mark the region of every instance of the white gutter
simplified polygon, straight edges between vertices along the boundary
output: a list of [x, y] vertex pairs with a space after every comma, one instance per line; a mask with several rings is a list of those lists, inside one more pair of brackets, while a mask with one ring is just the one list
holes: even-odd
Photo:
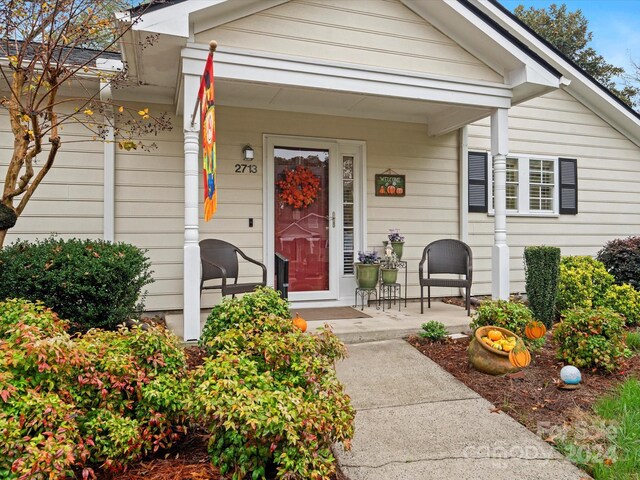
[[[104, 107], [104, 112], [105, 118], [104, 122], [105, 136], [103, 144], [104, 145], [103, 182], [103, 237], [105, 241], [115, 242], [115, 140], [114, 125], [115, 121], [113, 104], [112, 103], [112, 90], [111, 85], [107, 78], [101, 78], [100, 83], [100, 99]], [[109, 60], [97, 59], [96, 66], [106, 70], [116, 71], [122, 69], [122, 62], [117, 60]]]
[[[104, 148], [104, 165], [103, 170], [104, 174], [103, 183], [104, 187], [103, 202], [103, 238], [107, 241], [113, 242], [115, 238], [115, 142], [113, 122], [114, 116], [113, 106], [109, 104], [104, 107], [105, 123], [104, 121], [105, 135], [103, 144]], [[110, 103], [111, 99], [111, 85], [103, 80], [100, 81], [100, 98], [103, 103]]]
[[[468, 245], [468, 127], [466, 125], [459, 129], [459, 153], [460, 157], [459, 166], [459, 239]], [[464, 288], [459, 288], [459, 295], [464, 298], [466, 293]]]
[[468, 243], [468, 157], [468, 126], [465, 126], [459, 129], [459, 144], [460, 166], [459, 171], [460, 175], [459, 180], [459, 198], [460, 202], [459, 207], [459, 236], [461, 241]]

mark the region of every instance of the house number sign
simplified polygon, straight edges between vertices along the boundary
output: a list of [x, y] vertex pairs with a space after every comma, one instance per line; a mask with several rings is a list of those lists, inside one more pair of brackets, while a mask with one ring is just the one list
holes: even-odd
[[253, 164], [235, 164], [235, 173], [253, 174], [257, 174], [258, 173], [258, 169], [257, 165]]

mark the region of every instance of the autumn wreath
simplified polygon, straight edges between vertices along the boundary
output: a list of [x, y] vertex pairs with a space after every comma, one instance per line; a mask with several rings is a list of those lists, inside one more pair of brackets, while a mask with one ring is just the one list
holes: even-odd
[[283, 203], [293, 206], [296, 209], [300, 209], [305, 208], [314, 202], [320, 189], [320, 180], [309, 168], [299, 165], [292, 169], [287, 169], [282, 172], [283, 178], [276, 183], [280, 189], [279, 198]]

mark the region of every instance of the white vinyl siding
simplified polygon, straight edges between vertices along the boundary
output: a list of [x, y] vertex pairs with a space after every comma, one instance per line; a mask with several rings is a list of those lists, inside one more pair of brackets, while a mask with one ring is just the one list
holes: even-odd
[[439, 75], [502, 83], [504, 78], [405, 6], [399, 0], [325, 0], [318, 2], [303, 0], [294, 0], [238, 20], [196, 34], [195, 41], [206, 44], [213, 38], [221, 45], [280, 54], [399, 70], [406, 70]]
[[[149, 311], [182, 309], [184, 222], [184, 148], [181, 117], [171, 117], [172, 130], [155, 136], [150, 135], [141, 140], [146, 144], [156, 143], [157, 147], [147, 152], [141, 149], [128, 151], [116, 148], [115, 197], [115, 241], [131, 243], [146, 250], [152, 264], [154, 282], [147, 287], [148, 293], [144, 308]], [[137, 110], [148, 107], [152, 114], [170, 111], [171, 106], [150, 104], [140, 105], [127, 103], [127, 107]]]
[[[28, 240], [43, 239], [55, 234], [63, 238], [102, 238], [103, 232], [103, 143], [92, 140], [93, 134], [80, 125], [70, 122], [60, 132], [62, 143], [53, 166], [34, 193], [14, 228], [10, 230], [5, 241], [6, 246], [17, 239]], [[13, 152], [13, 139], [7, 110], [0, 108], [0, 189], [4, 188], [4, 182], [7, 166]], [[45, 161], [48, 149], [45, 143], [43, 150], [37, 157], [37, 162], [34, 168], [37, 175], [38, 165]], [[73, 105], [68, 105], [69, 112], [73, 111]]]
[[[509, 109], [509, 153], [550, 158], [566, 157], [577, 159], [579, 208], [577, 215], [507, 217], [507, 241], [510, 247], [511, 287], [513, 292], [524, 291], [523, 250], [528, 245], [551, 245], [560, 247], [563, 255], [595, 255], [609, 239], [637, 235], [640, 229], [640, 148], [634, 144], [565, 91], [559, 90]], [[490, 294], [491, 248], [493, 242], [493, 217], [478, 213], [469, 213], [469, 242], [474, 252], [474, 294]], [[473, 123], [469, 128], [469, 150], [486, 151], [490, 149], [490, 136], [489, 119]]]

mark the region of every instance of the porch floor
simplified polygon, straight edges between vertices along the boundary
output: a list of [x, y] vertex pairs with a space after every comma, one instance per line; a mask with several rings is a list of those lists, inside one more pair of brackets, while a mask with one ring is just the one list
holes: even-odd
[[[308, 330], [313, 331], [327, 323], [331, 326], [334, 332], [346, 343], [359, 343], [402, 338], [419, 331], [423, 323], [432, 320], [443, 322], [451, 334], [467, 331], [471, 317], [467, 316], [464, 308], [444, 303], [437, 299], [432, 301], [432, 307], [428, 310], [425, 299], [424, 314], [420, 314], [420, 301], [408, 301], [407, 306], [403, 302], [399, 311], [398, 304], [392, 305], [390, 309], [376, 309], [373, 303], [362, 310], [372, 318], [343, 319], [308, 321]], [[166, 321], [168, 328], [181, 338], [183, 337], [183, 316], [181, 312], [166, 314]], [[203, 327], [210, 310], [202, 310], [201, 315], [201, 325]]]

